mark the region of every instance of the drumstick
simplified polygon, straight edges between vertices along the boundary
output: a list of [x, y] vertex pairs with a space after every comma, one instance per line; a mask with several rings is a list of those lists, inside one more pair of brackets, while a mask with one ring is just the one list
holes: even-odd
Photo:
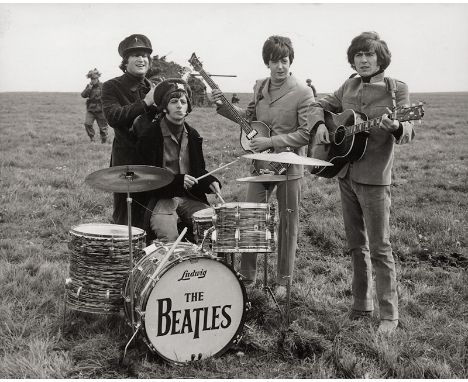
[[141, 293], [141, 295], [145, 295], [144, 294], [149, 287], [149, 286], [155, 279], [156, 275], [157, 275], [168, 260], [171, 255], [175, 249], [186, 233], [187, 231], [187, 227], [185, 227], [168, 252], [162, 260], [154, 272], [149, 278], [150, 280], [146, 285]]
[[220, 193], [218, 192], [216, 192], [217, 197], [219, 198], [222, 203], [226, 203], [225, 202]]
[[216, 169], [209, 172], [195, 179], [198, 181], [220, 170], [236, 162], [239, 158], [237, 158], [237, 159]]

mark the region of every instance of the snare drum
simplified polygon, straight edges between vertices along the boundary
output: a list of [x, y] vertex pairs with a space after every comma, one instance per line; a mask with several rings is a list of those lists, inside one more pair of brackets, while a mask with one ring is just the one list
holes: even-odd
[[[200, 244], [203, 240], [205, 231], [209, 230], [213, 226], [212, 219], [214, 212], [213, 208], [208, 208], [195, 212], [192, 217], [193, 227], [193, 231], [195, 243]], [[210, 235], [208, 239], [212, 239]]]
[[[66, 281], [67, 302], [72, 309], [92, 313], [108, 313], [117, 312], [124, 306], [121, 291], [131, 268], [130, 263], [129, 249], [128, 226], [102, 223], [89, 223], [72, 227], [70, 231], [71, 239], [68, 246], [72, 253], [70, 259], [69, 277]], [[141, 229], [132, 226], [132, 248], [135, 261], [141, 257], [144, 253], [142, 249], [145, 245], [145, 232]]]
[[212, 236], [212, 244], [213, 252], [218, 253], [228, 253], [239, 252], [246, 253], [273, 252], [275, 248], [276, 220], [275, 206], [267, 203], [225, 203], [214, 206], [215, 214], [213, 221], [215, 229]]
[[[246, 307], [246, 291], [240, 280], [241, 276], [219, 260], [199, 252], [197, 245], [186, 243], [179, 243], [173, 253], [152, 281], [151, 277], [174, 243], [169, 243], [165, 245], [161, 245], [153, 252], [142, 257], [133, 269], [134, 287], [134, 319], [136, 328], [142, 332], [144, 341], [152, 352], [157, 354], [167, 361], [179, 363], [202, 359], [222, 354], [233, 344], [240, 340], [244, 323]], [[125, 311], [127, 319], [131, 322], [130, 288], [128, 279], [125, 290]]]

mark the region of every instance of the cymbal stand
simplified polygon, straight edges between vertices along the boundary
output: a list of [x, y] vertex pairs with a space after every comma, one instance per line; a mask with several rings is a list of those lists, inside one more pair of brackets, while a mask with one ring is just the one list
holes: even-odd
[[131, 211], [132, 199], [130, 196], [130, 182], [133, 182], [134, 173], [130, 171], [126, 171], [125, 177], [127, 180], [127, 199], [126, 197], [127, 205], [127, 219], [128, 225], [129, 247], [130, 268], [129, 279], [130, 306], [131, 324], [132, 329], [134, 329], [134, 290], [133, 259], [132, 236], [132, 216]]
[[[293, 211], [292, 209], [288, 208], [288, 196], [289, 174], [289, 166], [286, 166], [286, 175], [285, 192], [286, 206], [285, 204], [286, 210], [286, 228], [285, 226], [286, 232], [286, 254], [288, 258], [289, 252], [289, 232], [290, 216]], [[287, 280], [286, 293], [286, 322], [288, 326], [290, 322], [290, 306], [291, 284], [291, 276], [287, 276]], [[291, 151], [290, 148], [287, 148], [287, 151]]]
[[[268, 271], [267, 267], [268, 261], [268, 256], [269, 252], [264, 252], [264, 274], [263, 289], [266, 295], [269, 295], [272, 299], [277, 307], [281, 315], [282, 315], [282, 310], [271, 288], [268, 284]], [[268, 206], [268, 202], [269, 204], [268, 190], [271, 183], [265, 182], [261, 184], [264, 186], [265, 190], [265, 201]], [[271, 234], [274, 235], [274, 232]]]

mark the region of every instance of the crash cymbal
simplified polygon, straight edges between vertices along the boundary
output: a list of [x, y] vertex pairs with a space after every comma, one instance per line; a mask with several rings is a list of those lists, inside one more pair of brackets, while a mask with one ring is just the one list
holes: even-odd
[[333, 164], [319, 159], [300, 156], [294, 153], [289, 151], [278, 153], [256, 153], [243, 155], [244, 158], [272, 162], [291, 164], [305, 165], [312, 166], [333, 166]]
[[124, 193], [129, 192], [140, 192], [154, 190], [161, 188], [172, 182], [174, 178], [174, 174], [166, 169], [152, 166], [140, 165], [123, 165], [101, 169], [90, 174], [85, 178], [85, 182], [94, 188], [110, 192]]
[[237, 181], [242, 182], [252, 182], [256, 183], [258, 182], [262, 183], [273, 182], [277, 182], [286, 181], [287, 179], [286, 175], [274, 175], [262, 174], [262, 175], [240, 178], [236, 179]]

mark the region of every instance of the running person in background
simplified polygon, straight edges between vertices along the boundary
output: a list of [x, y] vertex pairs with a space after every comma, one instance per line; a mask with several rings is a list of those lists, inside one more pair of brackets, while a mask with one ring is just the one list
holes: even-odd
[[84, 125], [86, 132], [92, 143], [94, 140], [95, 132], [93, 126], [95, 119], [98, 125], [100, 133], [101, 143], [106, 143], [108, 135], [108, 125], [103, 113], [101, 100], [102, 84], [99, 80], [101, 73], [95, 68], [88, 72], [87, 76], [90, 80], [90, 82], [86, 87], [81, 94], [82, 98], [87, 98], [86, 105], [86, 110], [87, 108]]
[[[375, 272], [376, 291], [380, 310], [380, 322], [379, 331], [387, 333], [393, 332], [398, 325], [398, 299], [395, 264], [390, 243], [390, 227], [389, 223], [391, 199], [390, 188], [395, 144], [408, 143], [414, 136], [412, 122], [399, 122], [388, 117], [389, 109], [393, 107], [392, 92], [386, 87], [385, 72], [391, 61], [391, 54], [385, 42], [374, 32], [364, 32], [352, 40], [347, 52], [348, 62], [358, 75], [346, 80], [342, 86], [332, 94], [326, 96], [311, 106], [308, 118], [309, 126], [316, 135], [318, 143], [330, 144], [330, 138], [324, 122], [324, 109], [338, 114], [348, 108], [366, 114], [370, 120], [384, 115], [379, 129], [370, 130], [366, 151], [360, 160], [346, 165], [338, 174], [343, 216], [347, 240], [352, 260], [353, 274], [352, 288], [353, 302], [350, 318], [355, 319], [372, 315], [373, 307], [372, 268]], [[408, 86], [404, 83], [396, 80], [396, 106], [410, 105]]]
[[[288, 37], [272, 36], [265, 41], [262, 51], [262, 59], [269, 71], [269, 78], [257, 80], [254, 89], [254, 97], [245, 110], [235, 106], [239, 112], [247, 118], [263, 122], [271, 128], [271, 137], [258, 137], [251, 140], [250, 148], [256, 152], [261, 152], [271, 148], [278, 153], [290, 148], [297, 154], [305, 156], [305, 146], [309, 141], [309, 128], [307, 124], [307, 110], [314, 100], [312, 90], [304, 84], [300, 83], [294, 76], [290, 75], [290, 67], [294, 59], [294, 51], [291, 41]], [[291, 165], [288, 170], [290, 181], [271, 185], [267, 191], [269, 197], [276, 186], [279, 211], [278, 255], [276, 285], [275, 291], [278, 297], [285, 297], [288, 278], [292, 281], [297, 243], [299, 219], [299, 205], [301, 197], [301, 188], [304, 169], [302, 165]], [[254, 283], [256, 279], [256, 262], [257, 254], [242, 254], [240, 272], [245, 278], [246, 285]], [[266, 190], [262, 184], [256, 183], [249, 183], [246, 202], [264, 203]], [[222, 98], [222, 91], [213, 89], [213, 99], [220, 105]], [[218, 108], [218, 113], [232, 119], [228, 109], [223, 105]]]

